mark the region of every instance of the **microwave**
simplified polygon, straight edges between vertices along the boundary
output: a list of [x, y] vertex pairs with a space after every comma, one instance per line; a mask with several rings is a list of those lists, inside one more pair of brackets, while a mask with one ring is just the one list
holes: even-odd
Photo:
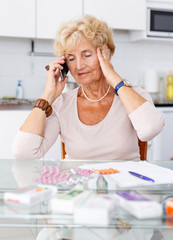
[[154, 8], [151, 7], [147, 8], [147, 37], [154, 37], [169, 38], [173, 38], [173, 8], [166, 9], [160, 8]]

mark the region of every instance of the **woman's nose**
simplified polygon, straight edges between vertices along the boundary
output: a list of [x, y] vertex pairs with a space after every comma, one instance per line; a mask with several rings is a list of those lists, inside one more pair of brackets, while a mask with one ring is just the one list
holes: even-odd
[[83, 68], [84, 66], [85, 68], [85, 62], [83, 58], [77, 58], [76, 61], [76, 68], [79, 70]]

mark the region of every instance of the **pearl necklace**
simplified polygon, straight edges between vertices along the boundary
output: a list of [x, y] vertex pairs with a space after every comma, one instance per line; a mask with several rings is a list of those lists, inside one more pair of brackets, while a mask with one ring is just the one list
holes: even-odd
[[94, 100], [87, 97], [87, 96], [84, 91], [82, 85], [81, 87], [82, 91], [86, 99], [92, 102], [98, 102], [102, 100], [104, 98], [105, 98], [108, 93], [110, 89], [110, 86], [109, 86], [107, 91], [104, 96], [103, 96], [99, 99]]

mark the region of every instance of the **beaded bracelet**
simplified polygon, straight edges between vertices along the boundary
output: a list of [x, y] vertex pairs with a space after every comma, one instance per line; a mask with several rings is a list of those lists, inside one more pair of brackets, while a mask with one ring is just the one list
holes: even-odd
[[37, 107], [38, 108], [39, 108], [44, 111], [45, 111], [46, 117], [49, 117], [52, 113], [52, 108], [48, 101], [47, 101], [44, 99], [39, 99], [35, 101], [33, 105], [33, 108]]

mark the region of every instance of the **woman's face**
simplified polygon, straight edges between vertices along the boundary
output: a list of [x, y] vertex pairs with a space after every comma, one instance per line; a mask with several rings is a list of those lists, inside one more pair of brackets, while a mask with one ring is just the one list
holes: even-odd
[[101, 79], [102, 75], [102, 71], [100, 65], [97, 55], [96, 50], [90, 41], [83, 37], [76, 46], [74, 50], [72, 51], [66, 52], [66, 58], [68, 67], [72, 75], [77, 83], [83, 85], [87, 85], [92, 83]]

